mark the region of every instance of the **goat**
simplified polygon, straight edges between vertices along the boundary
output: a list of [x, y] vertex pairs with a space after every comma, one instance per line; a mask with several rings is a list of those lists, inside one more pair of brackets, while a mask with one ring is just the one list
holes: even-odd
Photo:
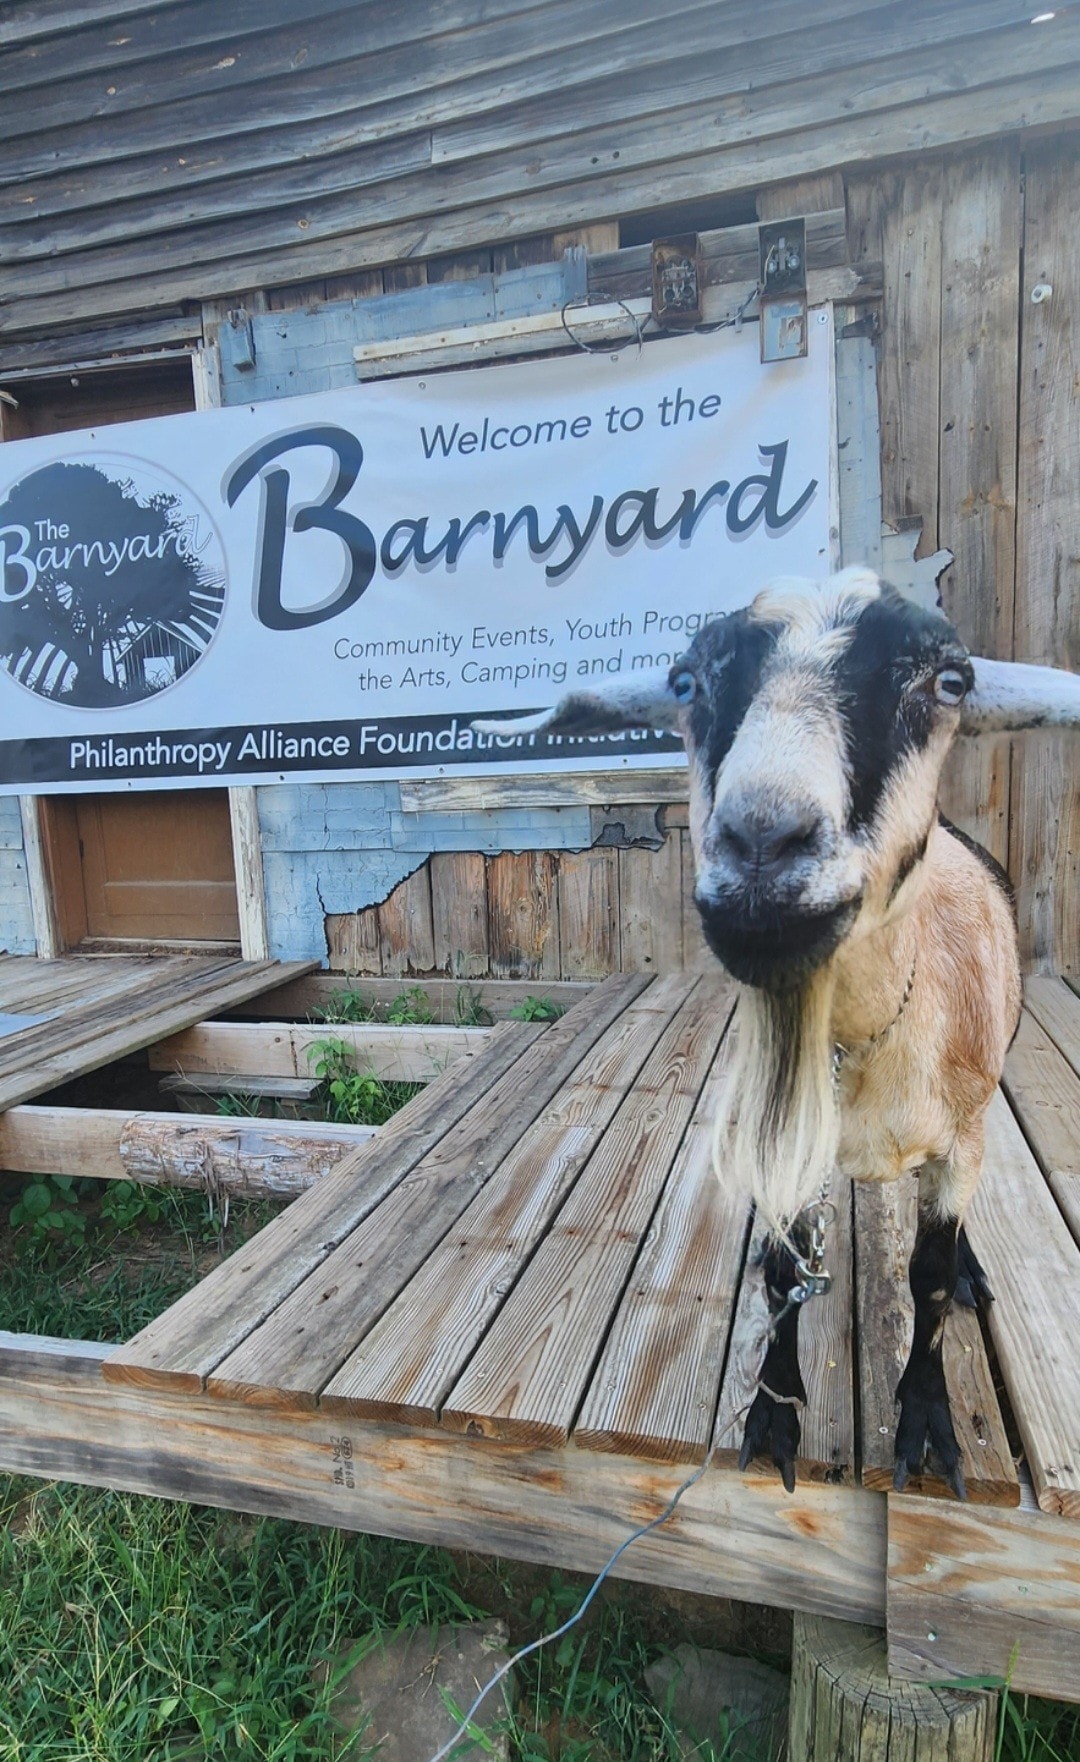
[[743, 1180], [768, 1231], [764, 1269], [772, 1327], [756, 1395], [746, 1419], [740, 1467], [767, 1450], [791, 1492], [805, 1393], [798, 1362], [799, 1307], [814, 1285], [806, 1256], [833, 1169], [859, 1179], [886, 1180], [918, 1171], [919, 1223], [908, 1274], [915, 1307], [913, 1344], [899, 1387], [894, 1482], [899, 1491], [933, 1449], [957, 1497], [966, 1497], [943, 1368], [942, 1334], [950, 1303], [991, 1296], [962, 1224], [980, 1175], [986, 1112], [1019, 1018], [1022, 985], [1009, 879], [989, 855], [938, 815], [941, 768], [956, 735], [1080, 724], [1080, 677], [1057, 669], [973, 658], [945, 618], [914, 605], [866, 569], [852, 568], [821, 583], [785, 578], [766, 587], [747, 608], [709, 622], [671, 667], [633, 673], [567, 694], [555, 709], [523, 720], [479, 723], [489, 733], [580, 735], [634, 728], [675, 729], [686, 743], [697, 904], [708, 946], [741, 986], [737, 1042], [717, 1134], [716, 1172]]

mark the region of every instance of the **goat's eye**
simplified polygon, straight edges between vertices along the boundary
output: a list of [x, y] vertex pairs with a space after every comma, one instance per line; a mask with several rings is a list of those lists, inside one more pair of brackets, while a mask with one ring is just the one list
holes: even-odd
[[695, 697], [698, 687], [698, 682], [694, 673], [688, 669], [681, 669], [671, 675], [670, 686], [673, 694], [677, 701], [684, 704], [689, 702]]
[[936, 674], [933, 681], [933, 692], [938, 702], [950, 706], [957, 706], [966, 695], [967, 681], [963, 673], [955, 668], [944, 668]]

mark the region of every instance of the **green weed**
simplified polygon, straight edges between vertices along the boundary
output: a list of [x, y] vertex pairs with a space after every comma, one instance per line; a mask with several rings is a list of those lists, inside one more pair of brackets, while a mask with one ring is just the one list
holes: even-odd
[[82, 1240], [86, 1226], [85, 1216], [80, 1209], [75, 1180], [71, 1177], [56, 1175], [40, 1175], [29, 1181], [9, 1213], [9, 1221], [13, 1230], [25, 1235], [31, 1248], [43, 1252], [47, 1259], [55, 1258], [63, 1246]]
[[995, 1762], [1076, 1762], [1080, 1755], [1080, 1707], [1070, 1707], [1016, 1694], [1006, 1687], [1001, 1696]]
[[548, 1022], [556, 1020], [565, 1013], [565, 1007], [546, 997], [536, 996], [529, 994], [509, 1012], [512, 1019], [528, 1022]]
[[460, 1027], [487, 1026], [491, 1024], [493, 1020], [491, 1013], [482, 1003], [482, 990], [461, 982], [456, 988], [454, 1008], [454, 1024]]
[[403, 988], [387, 1007], [385, 1016], [381, 1017], [376, 1003], [358, 991], [346, 989], [332, 993], [324, 1005], [313, 1013], [313, 1019], [328, 1025], [341, 1024], [361, 1024], [383, 1019], [395, 1025], [423, 1025], [434, 1021], [433, 1007], [423, 987], [417, 985]]
[[214, 1097], [214, 1112], [225, 1117], [252, 1118], [259, 1116], [261, 1098], [242, 1091], [237, 1091]]
[[110, 1182], [101, 1200], [99, 1215], [102, 1220], [122, 1233], [145, 1225], [158, 1223], [167, 1215], [168, 1207], [167, 1190], [128, 1181]]
[[323, 1099], [327, 1120], [352, 1125], [364, 1124], [376, 1126], [383, 1124], [424, 1086], [417, 1083], [386, 1081], [371, 1074], [358, 1071], [351, 1049], [342, 1040], [329, 1039], [319, 1042], [309, 1050], [315, 1074], [323, 1085]]
[[328, 1024], [351, 1024], [371, 1022], [378, 1018], [375, 1004], [360, 993], [349, 989], [344, 989], [332, 993], [322, 1007], [312, 1011], [312, 1020]]
[[396, 1025], [423, 1025], [431, 1023], [434, 1019], [434, 1012], [429, 999], [421, 986], [417, 985], [403, 990], [388, 1006], [386, 1018], [387, 1022]]

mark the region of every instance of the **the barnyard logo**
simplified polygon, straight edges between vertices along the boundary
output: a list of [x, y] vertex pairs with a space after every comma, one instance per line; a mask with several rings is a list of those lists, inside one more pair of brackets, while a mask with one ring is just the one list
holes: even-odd
[[148, 699], [176, 684], [200, 659], [216, 633], [225, 604], [226, 572], [221, 542], [207, 512], [187, 488], [156, 467], [118, 455], [93, 454], [47, 464], [25, 475], [0, 499], [0, 662], [14, 679], [40, 697], [79, 708], [107, 708]]

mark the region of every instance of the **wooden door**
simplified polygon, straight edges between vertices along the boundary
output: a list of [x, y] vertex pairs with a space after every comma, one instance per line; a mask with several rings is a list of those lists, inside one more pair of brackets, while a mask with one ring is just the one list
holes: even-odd
[[[67, 796], [42, 802], [45, 854], [61, 938], [65, 946], [238, 944], [240, 936], [228, 793], [221, 789]], [[57, 375], [18, 387], [18, 410], [4, 407], [2, 433], [8, 440], [192, 410], [194, 406], [190, 361], [185, 358], [75, 375]]]
[[64, 940], [68, 946], [91, 946], [105, 943], [238, 944], [239, 926], [228, 796], [224, 789], [51, 797], [45, 807], [55, 897]]

